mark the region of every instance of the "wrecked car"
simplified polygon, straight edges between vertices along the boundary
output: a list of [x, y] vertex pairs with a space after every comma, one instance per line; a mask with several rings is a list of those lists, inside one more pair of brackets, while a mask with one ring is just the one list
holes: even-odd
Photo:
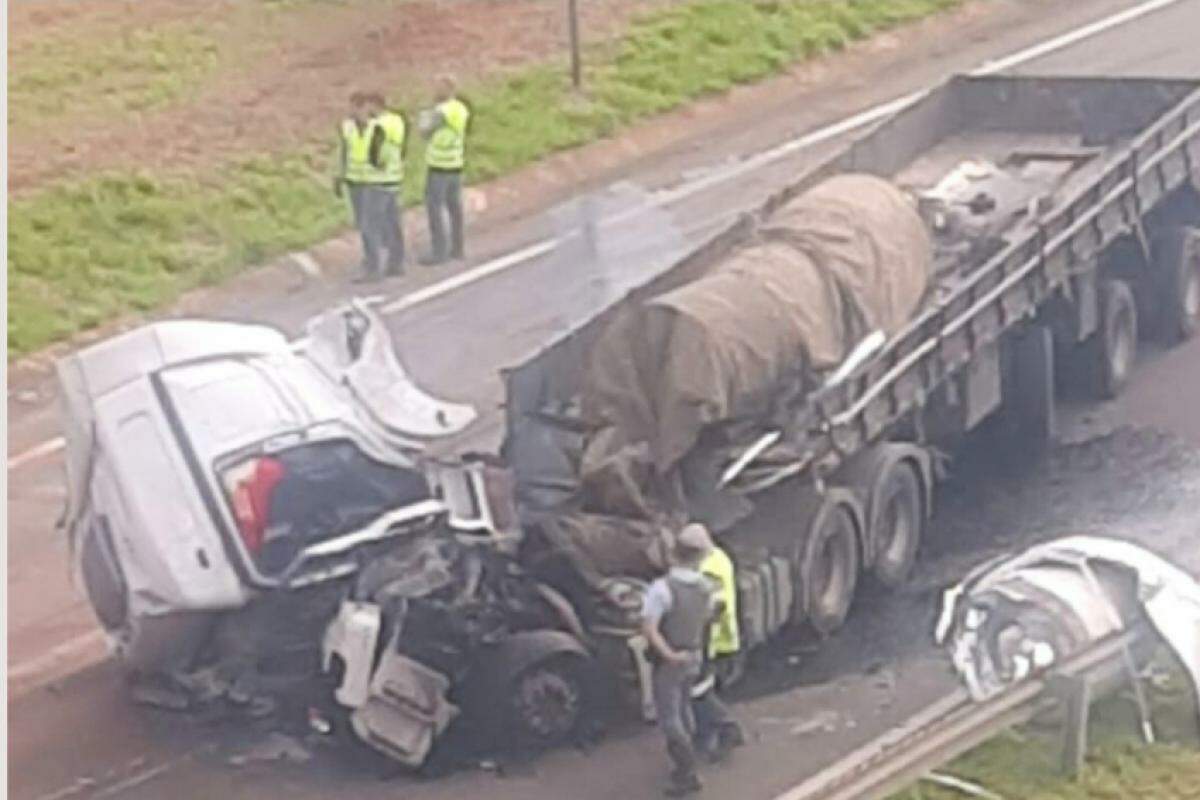
[[459, 433], [476, 417], [472, 408], [435, 399], [419, 389], [398, 362], [381, 319], [364, 304], [355, 303], [312, 320], [305, 338], [292, 344], [271, 328], [222, 322], [167, 321], [137, 329], [66, 357], [58, 366], [66, 447], [68, 502], [61, 524], [72, 548], [74, 571], [119, 661], [135, 682], [166, 684], [177, 693], [196, 689], [198, 671], [222, 665], [232, 685], [295, 645], [319, 655], [339, 679], [336, 693], [361, 739], [406, 763], [420, 764], [434, 739], [472, 699], [512, 698], [504, 723], [540, 742], [568, 734], [584, 712], [584, 675], [590, 656], [568, 602], [520, 570], [511, 554], [518, 532], [503, 470], [476, 458], [437, 464], [424, 453], [429, 443]]
[[1179, 660], [1194, 688], [1200, 689], [1200, 583], [1162, 558], [1132, 543], [1101, 537], [1073, 536], [1036, 545], [1018, 554], [999, 557], [977, 567], [958, 584], [946, 590], [934, 638], [947, 649], [955, 669], [974, 701], [984, 701], [1001, 693], [1011, 686], [1046, 670], [1107, 637], [1126, 631], [1144, 617]]

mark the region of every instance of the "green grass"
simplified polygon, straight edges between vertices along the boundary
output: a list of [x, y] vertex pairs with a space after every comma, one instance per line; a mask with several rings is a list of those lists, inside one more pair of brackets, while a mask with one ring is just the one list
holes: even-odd
[[[325, 170], [329, 160], [316, 145], [298, 154], [271, 154], [203, 176], [179, 174], [107, 174], [47, 188], [9, 201], [9, 357], [23, 355], [127, 312], [152, 309], [197, 286], [212, 283], [287, 250], [307, 246], [328, 237], [347, 221], [344, 207], [330, 196]], [[641, 119], [782, 71], [794, 62], [836, 51], [857, 38], [958, 5], [962, 0], [786, 0], [752, 3], [741, 0], [699, 0], [643, 16], [618, 42], [590, 52], [584, 93], [574, 94], [561, 64], [539, 65], [471, 86], [468, 94], [475, 111], [469, 150], [467, 181], [477, 182], [501, 176], [544, 156], [607, 136]], [[11, 116], [84, 100], [73, 83], [82, 62], [108, 74], [108, 102], [122, 108], [139, 108], [184, 90], [213, 61], [212, 45], [201, 34], [155, 31], [126, 44], [109, 43], [61, 68], [39, 57], [37, 70], [10, 83]], [[421, 141], [414, 135], [408, 157], [407, 204], [416, 204], [423, 193]]]
[[[944, 773], [974, 782], [1005, 798], [1031, 800], [1194, 800], [1200, 796], [1200, 739], [1197, 735], [1194, 702], [1181, 674], [1175, 674], [1168, 689], [1153, 697], [1153, 716], [1159, 743], [1149, 747], [1141, 743], [1131, 699], [1114, 697], [1093, 705], [1089, 734], [1091, 747], [1083, 773], [1074, 781], [1060, 773], [1061, 733], [1057, 727], [1025, 728], [999, 736], [940, 770]], [[923, 782], [895, 796], [890, 800], [962, 800], [962, 793]]]
[[173, 25], [154, 28], [136, 29], [91, 38], [47, 36], [9, 54], [9, 125], [18, 127], [35, 122], [48, 122], [67, 113], [96, 111], [115, 114], [144, 111], [170, 104], [198, 85], [217, 64], [219, 52], [216, 40], [203, 31], [189, 25]]

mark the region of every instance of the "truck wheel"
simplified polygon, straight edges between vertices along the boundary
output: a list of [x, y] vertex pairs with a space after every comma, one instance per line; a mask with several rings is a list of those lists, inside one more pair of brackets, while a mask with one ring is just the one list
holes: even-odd
[[515, 743], [527, 748], [540, 749], [566, 742], [579, 730], [587, 712], [588, 699], [586, 666], [581, 658], [568, 655], [559, 655], [537, 663], [521, 672], [511, 681], [508, 702], [508, 729]]
[[853, 514], [846, 505], [826, 499], [812, 519], [807, 535], [799, 537], [793, 563], [797, 579], [796, 608], [793, 613], [793, 621], [807, 620], [820, 635], [828, 635], [840, 628], [847, 616], [856, 590], [860, 562], [857, 530]]
[[1135, 361], [1138, 343], [1136, 302], [1130, 286], [1123, 280], [1105, 280], [1100, 287], [1100, 326], [1090, 342], [1090, 355], [1093, 365], [1096, 390], [1101, 399], [1113, 399], [1121, 393], [1129, 381]]
[[878, 581], [888, 588], [897, 588], [905, 582], [915, 562], [923, 527], [923, 498], [920, 480], [911, 464], [902, 460], [892, 465], [873, 504], [872, 539], [877, 550], [872, 572]]
[[1195, 336], [1200, 327], [1200, 232], [1192, 228], [1180, 227], [1166, 230], [1154, 243], [1157, 309], [1161, 315], [1163, 337], [1167, 343], [1176, 344]]

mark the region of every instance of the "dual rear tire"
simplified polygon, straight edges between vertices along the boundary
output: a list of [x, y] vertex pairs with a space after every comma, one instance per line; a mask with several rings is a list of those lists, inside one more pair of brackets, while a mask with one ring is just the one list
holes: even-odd
[[857, 503], [849, 490], [836, 488], [802, 502], [801, 518], [807, 529], [796, 539], [791, 557], [795, 586], [793, 622], [807, 622], [819, 635], [828, 636], [840, 628], [849, 614], [864, 566], [864, 556], [871, 553], [870, 575], [879, 583], [891, 589], [903, 585], [913, 567], [923, 530], [925, 517], [923, 479], [909, 459], [878, 458], [855, 480], [856, 485], [866, 487], [866, 505]]

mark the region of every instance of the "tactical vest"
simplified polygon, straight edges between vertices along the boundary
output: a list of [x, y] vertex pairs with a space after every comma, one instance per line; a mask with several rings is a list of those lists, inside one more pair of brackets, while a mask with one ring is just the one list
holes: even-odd
[[660, 631], [667, 642], [673, 649], [701, 653], [704, 643], [706, 630], [711, 614], [711, 596], [706, 581], [687, 582], [668, 576], [666, 580], [672, 596], [671, 607], [663, 616], [660, 622]]

